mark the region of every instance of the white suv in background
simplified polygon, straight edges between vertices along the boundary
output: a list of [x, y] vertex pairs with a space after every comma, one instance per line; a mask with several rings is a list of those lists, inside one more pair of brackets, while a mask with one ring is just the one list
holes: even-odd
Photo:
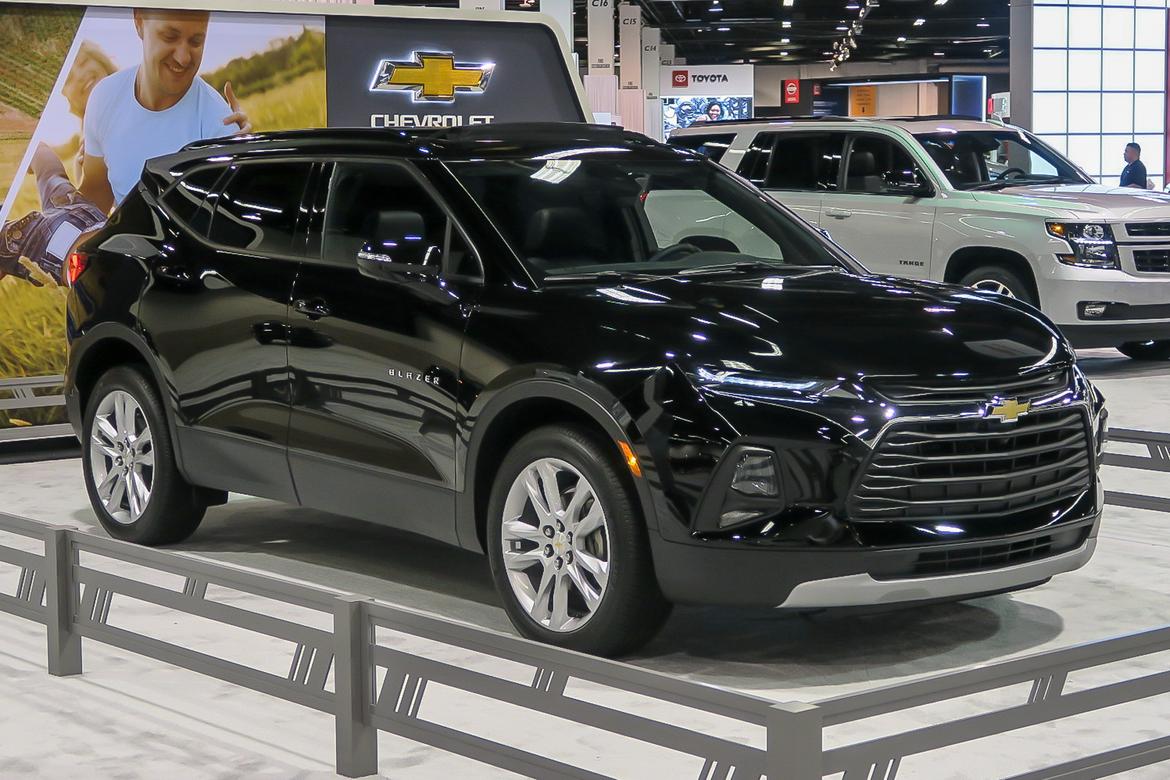
[[704, 124], [672, 132], [669, 143], [700, 151], [755, 183], [808, 221], [821, 228], [874, 272], [959, 283], [1013, 296], [1041, 307], [1078, 347], [1115, 347], [1135, 359], [1170, 359], [1170, 196], [1160, 192], [1099, 186], [1063, 155], [1021, 128], [956, 118], [866, 119], [820, 118]]

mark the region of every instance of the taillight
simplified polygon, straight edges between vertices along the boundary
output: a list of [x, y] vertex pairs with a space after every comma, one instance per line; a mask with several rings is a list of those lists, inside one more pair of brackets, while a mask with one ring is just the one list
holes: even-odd
[[69, 286], [73, 286], [77, 280], [87, 267], [89, 257], [84, 253], [75, 251], [70, 253], [67, 258], [66, 269], [66, 279]]

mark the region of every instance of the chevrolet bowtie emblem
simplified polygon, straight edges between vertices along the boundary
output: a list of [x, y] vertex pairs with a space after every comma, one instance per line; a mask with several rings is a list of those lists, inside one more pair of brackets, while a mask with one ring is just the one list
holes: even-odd
[[1004, 423], [1013, 422], [1017, 421], [1020, 417], [1026, 415], [1030, 410], [1030, 402], [1019, 403], [1016, 399], [1011, 399], [992, 404], [988, 412], [988, 416], [995, 417]]
[[411, 61], [381, 60], [369, 90], [374, 91], [411, 90], [416, 101], [453, 103], [457, 92], [470, 93], [483, 93], [494, 70], [493, 63], [477, 64], [456, 63], [451, 52], [415, 52]]

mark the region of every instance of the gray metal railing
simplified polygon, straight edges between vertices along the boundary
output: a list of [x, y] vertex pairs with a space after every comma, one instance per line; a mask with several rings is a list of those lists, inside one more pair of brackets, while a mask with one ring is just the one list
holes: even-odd
[[[7, 412], [40, 408], [63, 407], [66, 402], [61, 390], [64, 380], [63, 376], [0, 378], [0, 411]], [[70, 424], [56, 424], [25, 426], [0, 429], [0, 442], [15, 440], [69, 436], [74, 435]]]
[[[1136, 444], [1147, 448], [1147, 457], [1133, 455], [1107, 452], [1104, 457], [1104, 464], [1112, 466], [1170, 473], [1170, 434], [1166, 433], [1117, 428], [1109, 430], [1108, 437], [1110, 442]], [[1170, 512], [1170, 499], [1118, 491], [1106, 491], [1105, 498], [1107, 504], [1163, 512]]]
[[[1170, 692], [1170, 670], [1066, 694], [1063, 687], [1070, 673], [1170, 649], [1170, 626], [1149, 631], [811, 703], [783, 703], [687, 681], [615, 661], [592, 657], [354, 596], [175, 553], [155, 550], [0, 513], [0, 530], [43, 542], [42, 554], [0, 545], [0, 561], [21, 570], [15, 594], [0, 593], [0, 610], [47, 625], [48, 671], [56, 676], [82, 673], [82, 638], [124, 649], [330, 714], [336, 719], [336, 771], [351, 778], [377, 773], [379, 730], [498, 767], [540, 778], [598, 778], [606, 775], [515, 745], [496, 741], [423, 717], [420, 711], [429, 683], [583, 725], [702, 760], [698, 780], [757, 778], [807, 780], [844, 772], [845, 779], [893, 779], [905, 757]], [[123, 596], [279, 639], [295, 645], [289, 673], [283, 677], [109, 624], [114, 596]], [[1027, 702], [887, 736], [824, 750], [823, 729], [1031, 681]], [[761, 729], [762, 748], [574, 696], [565, 689], [574, 680], [723, 717]], [[1018, 776], [1026, 779], [1091, 777], [1170, 759], [1169, 736]], [[378, 642], [379, 629], [530, 667], [532, 678], [517, 681]], [[209, 584], [333, 616], [331, 632], [206, 598]], [[81, 564], [83, 554], [183, 576], [181, 592]]]

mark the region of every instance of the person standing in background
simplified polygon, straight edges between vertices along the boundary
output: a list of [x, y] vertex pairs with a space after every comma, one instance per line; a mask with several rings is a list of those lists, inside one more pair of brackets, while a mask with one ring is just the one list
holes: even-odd
[[1147, 171], [1140, 159], [1141, 149], [1139, 144], [1132, 142], [1126, 145], [1124, 152], [1124, 159], [1127, 164], [1121, 174], [1120, 186], [1125, 187], [1143, 189], [1147, 189]]

